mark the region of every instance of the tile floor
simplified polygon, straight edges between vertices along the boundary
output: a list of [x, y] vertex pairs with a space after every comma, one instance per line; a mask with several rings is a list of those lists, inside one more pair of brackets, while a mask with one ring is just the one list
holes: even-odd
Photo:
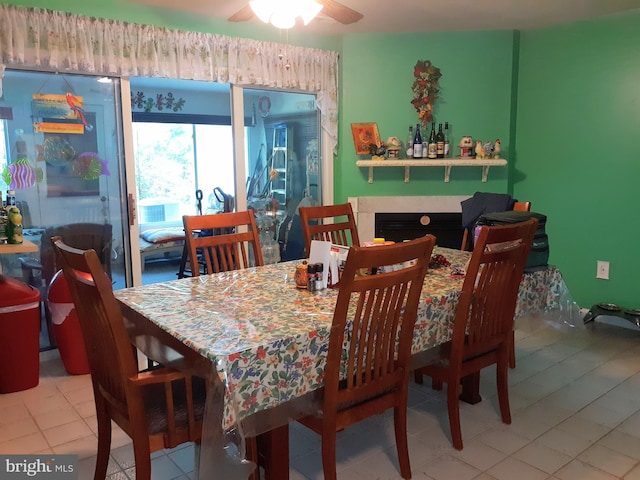
[[[543, 317], [533, 317], [517, 321], [517, 368], [510, 372], [510, 393], [513, 424], [504, 426], [499, 418], [493, 369], [483, 372], [481, 390], [484, 401], [474, 406], [462, 404], [461, 411], [464, 449], [458, 453], [450, 445], [445, 393], [431, 391], [429, 384], [410, 386], [409, 439], [413, 478], [441, 480], [535, 480], [540, 479], [573, 480], [640, 479], [640, 332], [593, 323], [571, 329], [557, 326]], [[0, 396], [0, 453], [73, 453], [79, 455], [80, 480], [92, 479], [97, 439], [94, 407], [89, 376], [67, 376], [55, 351], [42, 353], [40, 386], [33, 389]], [[338, 478], [343, 479], [400, 479], [396, 458], [391, 415], [387, 414], [363, 422], [340, 433], [338, 441]], [[291, 428], [291, 480], [322, 479], [319, 438], [303, 427], [294, 423]], [[193, 479], [193, 445], [188, 446], [155, 454], [152, 462], [153, 480]], [[126, 435], [115, 429], [108, 480], [135, 479], [131, 445]]]

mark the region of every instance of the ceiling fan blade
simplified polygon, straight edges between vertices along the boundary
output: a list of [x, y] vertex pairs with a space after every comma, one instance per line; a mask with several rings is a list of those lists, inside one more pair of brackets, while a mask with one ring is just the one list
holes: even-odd
[[229, 16], [228, 21], [233, 22], [243, 22], [249, 20], [255, 16], [255, 14], [253, 10], [248, 3], [247, 5], [239, 10], [230, 17]]
[[348, 7], [334, 0], [318, 0], [323, 6], [321, 13], [330, 17], [343, 24], [349, 24], [357, 22], [363, 18], [363, 14]]

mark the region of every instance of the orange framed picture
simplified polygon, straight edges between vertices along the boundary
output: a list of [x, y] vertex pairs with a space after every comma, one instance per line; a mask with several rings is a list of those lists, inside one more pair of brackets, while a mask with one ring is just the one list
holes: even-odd
[[370, 154], [370, 144], [380, 146], [380, 138], [377, 123], [352, 123], [351, 126], [356, 154], [361, 155]]

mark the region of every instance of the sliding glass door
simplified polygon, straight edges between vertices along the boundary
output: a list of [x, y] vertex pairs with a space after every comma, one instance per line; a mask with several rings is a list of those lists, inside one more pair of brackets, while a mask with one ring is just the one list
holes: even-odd
[[[59, 232], [58, 227], [71, 224], [82, 224], [82, 234], [100, 236], [101, 241], [99, 255], [116, 288], [124, 288], [130, 276], [126, 259], [129, 237], [123, 179], [122, 128], [119, 79], [111, 78], [6, 70], [3, 81], [3, 95], [0, 101], [1, 140], [0, 147], [0, 184], [3, 191], [14, 190], [18, 208], [22, 211], [24, 237], [38, 245], [40, 252], [28, 255], [2, 255], [3, 273], [24, 279], [40, 289], [44, 299], [52, 276], [50, 236]], [[74, 236], [65, 239], [72, 245], [80, 240]], [[47, 348], [46, 327], [41, 345]]]
[[151, 283], [178, 278], [184, 265], [183, 248], [182, 216], [209, 213], [216, 213], [233, 208], [235, 196], [235, 173], [229, 85], [216, 84], [209, 82], [184, 81], [161, 79], [135, 78], [131, 80], [132, 102], [132, 125], [138, 219], [139, 223], [142, 283]]
[[[237, 207], [254, 209], [260, 227], [277, 243], [281, 260], [303, 258], [303, 240], [297, 206], [321, 203], [320, 133], [319, 116], [313, 95], [282, 91], [242, 89], [242, 109], [232, 111], [231, 86], [204, 82], [141, 78], [133, 78], [131, 82], [137, 205], [140, 233], [141, 266], [143, 283], [174, 279], [179, 275], [182, 258], [180, 232], [182, 215], [219, 212]], [[234, 141], [233, 132], [240, 136]]]
[[[182, 252], [182, 214], [213, 213], [236, 208], [252, 208], [266, 220], [274, 241], [278, 243], [282, 261], [303, 257], [302, 233], [297, 206], [322, 203], [319, 117], [313, 94], [236, 88], [242, 109], [232, 114], [231, 85], [203, 82], [142, 78], [122, 79], [14, 70], [6, 70], [3, 81], [4, 92], [0, 100], [0, 190], [13, 190], [23, 215], [24, 237], [47, 248], [52, 227], [77, 223], [89, 224], [101, 232], [110, 229], [100, 254], [117, 290], [139, 282], [132, 260], [140, 264], [144, 283], [177, 278]], [[40, 252], [29, 255], [3, 255], [0, 259], [5, 274], [20, 277], [40, 287], [44, 297], [51, 278], [41, 267]]]
[[251, 119], [251, 128], [247, 128], [245, 165], [248, 177], [246, 195], [248, 207], [257, 211], [259, 215], [271, 217], [272, 221], [264, 220], [265, 225], [271, 223], [274, 240], [279, 243], [281, 261], [304, 258], [304, 244], [298, 206], [322, 204], [322, 183], [320, 163], [320, 121], [314, 95], [300, 93], [265, 90], [245, 89], [243, 97], [245, 116]]

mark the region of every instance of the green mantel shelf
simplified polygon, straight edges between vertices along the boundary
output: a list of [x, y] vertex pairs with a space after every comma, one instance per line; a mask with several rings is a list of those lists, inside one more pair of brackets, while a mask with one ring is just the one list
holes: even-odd
[[355, 164], [359, 167], [369, 167], [369, 176], [368, 183], [373, 183], [373, 169], [379, 167], [404, 167], [405, 173], [403, 182], [408, 183], [410, 179], [410, 169], [413, 167], [445, 167], [444, 182], [450, 182], [451, 167], [482, 167], [482, 182], [486, 182], [490, 167], [495, 166], [506, 166], [508, 162], [504, 159], [495, 159], [456, 158], [452, 159], [395, 159], [373, 160], [358, 160]]

